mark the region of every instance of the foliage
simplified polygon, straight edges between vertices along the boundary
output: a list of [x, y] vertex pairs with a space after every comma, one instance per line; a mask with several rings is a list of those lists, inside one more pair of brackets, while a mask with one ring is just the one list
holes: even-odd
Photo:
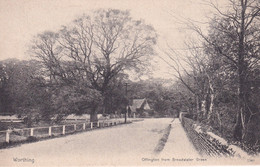
[[[195, 111], [193, 108], [193, 118], [199, 121], [210, 125], [222, 135], [230, 140], [236, 140], [249, 145], [255, 145], [259, 140], [259, 121], [260, 110], [258, 94], [259, 94], [259, 76], [259, 61], [260, 57], [259, 46], [259, 20], [260, 14], [259, 1], [251, 0], [242, 0], [240, 1], [232, 0], [227, 4], [228, 10], [222, 11], [219, 6], [210, 1], [209, 4], [216, 12], [213, 18], [210, 18], [208, 34], [193, 23], [188, 21], [187, 26], [197, 33], [201, 39], [202, 43], [198, 44], [192, 41], [186, 44], [190, 51], [185, 58], [181, 58], [174, 49], [170, 48], [171, 53], [166, 53], [173, 62], [169, 64], [177, 74], [176, 76], [182, 84], [192, 95], [191, 100], [195, 106]], [[186, 100], [188, 100], [187, 92], [181, 93], [186, 95]]]
[[43, 85], [45, 85], [45, 81], [41, 74], [39, 70], [40, 69], [39, 65], [34, 61], [21, 61], [14, 59], [9, 59], [0, 62], [1, 67], [1, 92], [0, 97], [1, 101], [0, 106], [2, 114], [16, 114], [23, 118], [27, 118], [28, 126], [31, 126], [32, 122], [37, 121], [43, 115], [48, 111], [48, 106], [50, 103], [49, 99], [50, 95]]
[[109, 9], [107, 10], [98, 10], [88, 15], [84, 15], [75, 20], [69, 26], [63, 26], [59, 32], [45, 32], [37, 36], [32, 44], [30, 51], [44, 66], [48, 72], [51, 82], [62, 83], [71, 86], [81, 82], [83, 87], [89, 90], [92, 89], [99, 92], [102, 96], [103, 100], [102, 104], [103, 108], [103, 113], [108, 113], [112, 112], [107, 104], [114, 85], [112, 83], [128, 71], [134, 70], [139, 72], [144, 71], [143, 68], [150, 61], [146, 61], [154, 55], [153, 47], [156, 43], [156, 34], [152, 26], [146, 24], [141, 20], [133, 20], [128, 11], [124, 11]]
[[172, 81], [170, 80], [159, 79], [151, 78], [152, 79], [142, 80], [138, 82], [130, 82], [129, 91], [129, 97], [131, 97], [131, 99], [141, 99], [146, 98], [150, 107], [152, 108], [152, 111], [150, 111], [150, 115], [153, 116], [178, 116], [179, 109], [177, 103], [179, 104], [182, 102], [176, 102], [176, 98], [178, 98], [178, 95], [174, 94], [174, 90], [171, 88], [172, 84]]

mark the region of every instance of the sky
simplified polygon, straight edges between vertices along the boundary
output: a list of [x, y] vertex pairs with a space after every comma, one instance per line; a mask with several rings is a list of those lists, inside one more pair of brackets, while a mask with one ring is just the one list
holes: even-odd
[[153, 59], [154, 77], [168, 78], [173, 76], [170, 74], [172, 71], [163, 60], [158, 56], [165, 57], [163, 50], [167, 49], [168, 45], [176, 49], [183, 49], [185, 40], [191, 35], [178, 20], [186, 18], [198, 21], [203, 21], [210, 11], [208, 6], [204, 5], [202, 0], [0, 0], [0, 60], [9, 58], [28, 59], [30, 58], [26, 52], [34, 36], [46, 30], [55, 31], [60, 29], [62, 25], [67, 25], [78, 16], [95, 9], [105, 8], [111, 8], [125, 10], [130, 10], [131, 16], [135, 19], [143, 19], [148, 24], [152, 25], [158, 33], [158, 43], [156, 47], [158, 55]]

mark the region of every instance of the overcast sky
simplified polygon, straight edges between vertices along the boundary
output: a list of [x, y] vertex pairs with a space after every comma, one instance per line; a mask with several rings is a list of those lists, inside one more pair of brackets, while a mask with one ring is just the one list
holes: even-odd
[[[208, 15], [209, 11], [208, 7], [202, 4], [202, 0], [0, 0], [0, 60], [9, 58], [28, 59], [29, 57], [26, 53], [32, 37], [46, 30], [56, 31], [63, 25], [70, 23], [74, 18], [81, 15], [85, 12], [101, 8], [112, 8], [126, 10], [126, 9], [130, 10], [131, 16], [136, 19], [144, 19], [149, 24], [153, 25], [159, 36], [157, 48], [159, 55], [164, 56], [160, 49], [165, 49], [167, 43], [174, 48], [182, 48], [185, 40], [189, 37], [189, 33], [183, 29], [183, 25], [179, 24], [176, 19], [187, 18], [199, 21], [203, 21], [205, 19], [205, 15]], [[170, 76], [166, 73], [170, 70], [163, 61], [158, 58], [154, 58], [155, 72], [154, 76], [157, 77]]]

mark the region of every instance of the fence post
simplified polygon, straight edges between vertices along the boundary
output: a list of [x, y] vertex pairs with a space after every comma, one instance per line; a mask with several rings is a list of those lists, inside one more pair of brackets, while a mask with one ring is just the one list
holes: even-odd
[[62, 134], [65, 135], [65, 125], [63, 125], [63, 127]]
[[33, 136], [34, 128], [31, 128], [30, 131], [30, 136]]
[[86, 125], [87, 124], [83, 123], [83, 130], [85, 130]]
[[49, 128], [49, 136], [53, 135], [52, 134], [52, 130], [50, 126]]
[[76, 124], [74, 124], [74, 131], [76, 131]]
[[93, 126], [93, 122], [90, 123], [90, 127], [92, 130]]
[[9, 143], [10, 139], [10, 130], [7, 130], [6, 133], [6, 142]]
[[99, 127], [99, 120], [97, 123], [97, 127]]

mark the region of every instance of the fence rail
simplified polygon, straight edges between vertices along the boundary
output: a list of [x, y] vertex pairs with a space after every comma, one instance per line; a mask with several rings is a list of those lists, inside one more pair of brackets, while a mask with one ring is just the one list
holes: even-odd
[[[120, 120], [106, 120], [104, 121], [76, 123], [76, 124], [59, 125], [44, 127], [38, 127], [19, 129], [14, 129], [2, 131], [0, 131], [0, 148], [5, 145], [28, 140], [30, 138], [38, 139], [43, 138], [57, 136], [75, 133], [75, 132], [79, 132], [86, 131], [94, 129], [108, 127], [118, 125], [124, 123], [124, 121]], [[136, 119], [134, 119], [130, 121], [139, 121]]]

